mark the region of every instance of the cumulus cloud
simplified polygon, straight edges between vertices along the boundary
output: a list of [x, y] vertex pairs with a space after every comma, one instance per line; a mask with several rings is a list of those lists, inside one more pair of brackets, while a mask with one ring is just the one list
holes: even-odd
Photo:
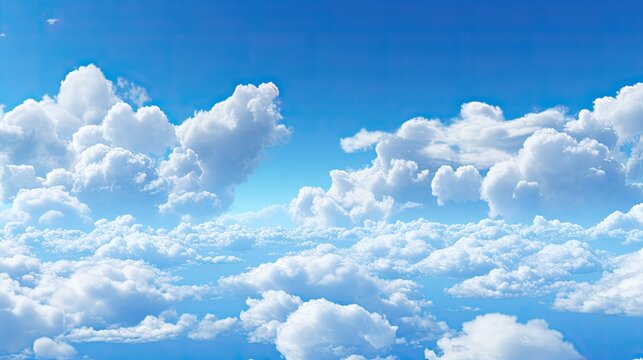
[[70, 345], [64, 342], [56, 341], [50, 338], [46, 337], [42, 337], [35, 340], [33, 344], [33, 351], [37, 358], [46, 359], [65, 359], [73, 357], [76, 353], [75, 349]]
[[594, 102], [594, 108], [592, 115], [603, 121], [612, 125], [618, 135], [620, 141], [624, 142], [629, 138], [643, 133], [643, 126], [640, 121], [640, 118], [643, 114], [643, 108], [641, 105], [643, 102], [643, 83], [638, 83], [631, 86], [626, 86], [620, 89], [615, 97], [608, 96], [596, 99]]
[[97, 330], [91, 327], [84, 327], [72, 329], [64, 338], [72, 342], [99, 342], [122, 343], [142, 343], [155, 342], [179, 338], [187, 334], [188, 339], [201, 340], [213, 339], [218, 334], [231, 328], [236, 322], [236, 318], [229, 318], [218, 320], [213, 314], [206, 314], [202, 320], [191, 314], [183, 314], [179, 315], [172, 311], [167, 311], [158, 316], [148, 315], [139, 323], [130, 327], [110, 328]]
[[581, 312], [598, 312], [631, 316], [643, 316], [643, 249], [638, 251], [620, 256], [613, 259], [613, 270], [604, 272], [596, 282], [580, 282], [573, 284], [570, 290], [560, 292], [557, 296], [554, 304], [557, 309]]
[[381, 131], [374, 131], [372, 132], [362, 128], [359, 132], [350, 137], [340, 139], [340, 145], [343, 150], [348, 153], [357, 152], [355, 151], [365, 150], [371, 147], [381, 141], [387, 134]]
[[96, 261], [86, 260], [74, 261], [60, 261], [44, 265], [43, 274], [34, 291], [38, 298], [45, 299], [47, 303], [65, 311], [67, 320], [70, 324], [85, 325], [131, 324], [141, 320], [147, 312], [158, 313], [172, 304], [188, 297], [198, 295], [203, 289], [197, 286], [180, 286], [172, 284], [173, 278], [161, 271], [140, 261], [104, 259]]
[[12, 203], [11, 208], [0, 213], [0, 217], [6, 221], [13, 222], [47, 225], [51, 226], [64, 224], [71, 224], [82, 225], [90, 220], [90, 208], [60, 187], [51, 187], [49, 188], [38, 188], [19, 191]]
[[153, 342], [177, 338], [181, 335], [189, 328], [193, 327], [198, 321], [194, 315], [188, 314], [183, 314], [174, 322], [170, 322], [171, 313], [166, 313], [158, 317], [150, 315], [146, 316], [139, 324], [131, 327], [127, 327], [95, 330], [93, 327], [85, 327], [73, 329], [69, 334], [65, 336], [66, 340], [74, 342], [101, 342], [124, 343], [138, 343]]
[[494, 268], [486, 274], [470, 278], [448, 289], [448, 293], [455, 296], [502, 297], [533, 296], [541, 295], [552, 291], [561, 286], [560, 282], [573, 274], [579, 274], [597, 271], [601, 268], [600, 261], [591, 250], [588, 244], [573, 240], [560, 244], [548, 244], [534, 254], [525, 257], [514, 267], [502, 267]]
[[58, 308], [39, 301], [22, 293], [26, 290], [21, 287], [19, 283], [4, 274], [0, 273], [0, 321], [3, 329], [0, 333], [0, 353], [13, 353], [31, 345], [33, 341], [42, 336], [54, 336], [62, 332], [64, 324], [64, 312]]
[[309, 301], [301, 305], [295, 312], [290, 315], [285, 323], [279, 328], [275, 342], [278, 350], [285, 358], [294, 360], [305, 359], [335, 359], [357, 354], [371, 356], [383, 352], [394, 343], [397, 327], [393, 326], [380, 314], [370, 312], [359, 306], [354, 304], [342, 306], [323, 299]]
[[248, 310], [242, 311], [239, 316], [242, 326], [249, 331], [249, 340], [253, 342], [272, 342], [276, 336], [278, 329], [291, 313], [298, 309], [302, 302], [301, 298], [289, 294], [282, 290], [268, 290], [261, 294], [261, 299], [248, 298], [245, 303], [249, 306]]
[[61, 84], [59, 92], [56, 98], [57, 103], [67, 111], [85, 124], [98, 124], [107, 113], [111, 106], [117, 103], [118, 99], [115, 94], [112, 82], [106, 79], [100, 69], [94, 65], [82, 66], [78, 69], [69, 73]]
[[439, 205], [444, 205], [447, 201], [462, 202], [479, 200], [480, 196], [480, 187], [482, 179], [477, 169], [471, 165], [459, 167], [455, 172], [451, 166], [443, 165], [436, 172], [431, 183], [432, 193], [437, 199]]
[[[481, 168], [488, 168], [497, 162], [511, 157], [520, 147], [523, 141], [537, 130], [547, 127], [561, 128], [566, 116], [557, 108], [536, 114], [528, 114], [522, 118], [510, 121], [505, 120], [500, 109], [487, 104], [474, 102], [463, 105], [459, 118], [449, 125], [444, 125], [441, 121], [415, 118], [403, 123], [395, 133], [370, 132], [362, 130], [353, 137], [342, 139], [341, 145], [348, 152], [364, 149], [374, 144], [376, 156], [370, 167], [354, 171], [332, 170], [331, 174], [332, 186], [327, 192], [319, 188], [304, 187], [292, 202], [290, 211], [294, 220], [300, 223], [318, 226], [345, 226], [349, 224], [361, 224], [366, 220], [377, 220], [386, 219], [407, 208], [429, 203], [432, 198], [429, 191], [431, 182], [430, 170], [436, 170], [442, 165], [471, 164]], [[478, 170], [466, 167], [460, 171], [458, 184], [447, 187], [447, 168], [443, 168], [434, 184], [434, 195], [440, 195], [439, 202], [476, 200]], [[467, 188], [455, 190], [458, 185], [463, 185]]]
[[122, 103], [118, 103], [111, 108], [107, 114], [102, 124], [104, 134], [106, 139], [110, 141], [113, 145], [123, 147], [139, 153], [152, 153], [158, 155], [162, 155], [168, 147], [171, 147], [176, 141], [176, 137], [174, 128], [169, 122], [165, 114], [157, 106], [143, 107], [134, 112], [128, 104]]
[[[281, 121], [278, 104], [278, 89], [273, 83], [238, 86], [231, 97], [214, 105], [210, 111], [199, 111], [178, 126], [172, 125], [161, 109], [155, 106], [141, 106], [150, 99], [144, 89], [121, 78], [114, 85], [94, 64], [80, 67], [67, 75], [55, 96], [44, 96], [40, 101], [28, 99], [0, 117], [0, 194], [4, 203], [11, 203], [18, 190], [62, 186], [69, 195], [90, 207], [101, 216], [115, 216], [126, 207], [141, 211], [138, 215], [150, 214], [154, 208], [163, 213], [206, 215], [220, 212], [229, 206], [233, 198], [234, 186], [244, 181], [260, 163], [269, 147], [287, 140], [291, 132]], [[44, 217], [40, 225], [54, 227], [53, 220], [61, 217], [62, 210]], [[10, 221], [32, 221], [35, 214], [24, 213]], [[123, 98], [138, 106], [135, 111]]]
[[583, 359], [571, 343], [564, 341], [563, 336], [560, 332], [549, 328], [546, 321], [538, 319], [530, 320], [524, 324], [517, 321], [516, 317], [494, 313], [478, 316], [473, 320], [463, 324], [461, 333], [456, 335], [446, 335], [437, 342], [439, 356], [432, 350], [425, 350], [425, 356], [427, 360], [440, 360], [490, 359], [503, 360], [517, 359], [536, 360], [560, 360]]
[[376, 161], [369, 167], [356, 171], [333, 170], [330, 174], [332, 183], [328, 191], [314, 187], [305, 187], [299, 190], [297, 197], [291, 201], [290, 212], [294, 221], [301, 224], [320, 227], [360, 225], [367, 220], [378, 220], [387, 219], [392, 215], [407, 207], [413, 207], [417, 205], [416, 201], [425, 202], [429, 196], [429, 171], [420, 169], [416, 162], [398, 159], [394, 159], [387, 163]]
[[[616, 96], [596, 99], [593, 110], [583, 109], [576, 117], [568, 114], [564, 108], [553, 108], [537, 113], [530, 113], [516, 119], [506, 119], [499, 107], [480, 102], [471, 102], [463, 104], [457, 117], [449, 120], [414, 118], [403, 123], [395, 132], [369, 131], [362, 129], [353, 136], [342, 139], [340, 145], [348, 153], [375, 147], [375, 158], [370, 167], [354, 171], [334, 170], [331, 174], [333, 186], [327, 191], [317, 188], [303, 187], [292, 203], [291, 214], [296, 222], [325, 226], [341, 226], [361, 224], [364, 219], [375, 220], [388, 219], [405, 208], [404, 203], [428, 204], [426, 192], [416, 187], [413, 195], [401, 200], [393, 189], [375, 192], [369, 181], [358, 181], [361, 173], [374, 180], [377, 173], [386, 172], [393, 161], [403, 161], [428, 174], [422, 180], [431, 182], [433, 194], [441, 206], [449, 201], [460, 202], [477, 200], [480, 173], [487, 173], [482, 185], [482, 198], [488, 202], [492, 217], [499, 215], [521, 222], [539, 214], [578, 221], [583, 218], [593, 221], [605, 215], [605, 209], [611, 210], [629, 200], [640, 201], [642, 196], [640, 181], [643, 175], [643, 144], [639, 122], [643, 100], [643, 84], [621, 88]], [[600, 209], [575, 214], [571, 209]], [[453, 174], [455, 167], [464, 165], [461, 174]], [[361, 218], [352, 213], [356, 206], [360, 211]], [[332, 191], [334, 187], [349, 189], [343, 192]], [[409, 179], [421, 179], [411, 172]]]
[[616, 211], [607, 216], [606, 218], [592, 228], [593, 236], [599, 236], [605, 234], [613, 238], [624, 239], [628, 242], [643, 241], [643, 203], [633, 206], [628, 212], [624, 213], [620, 211]]
[[482, 196], [489, 204], [491, 216], [500, 215], [510, 218], [519, 219], [534, 215], [541, 211], [558, 215], [564, 218], [578, 218], [582, 216], [604, 216], [606, 210], [641, 197], [641, 189], [626, 185], [624, 168], [611, 154], [608, 148], [595, 140], [585, 139], [578, 142], [570, 136], [551, 129], [545, 129], [537, 132], [526, 140], [522, 148], [515, 157], [494, 165], [489, 171], [482, 184]]
[[202, 320], [197, 325], [188, 335], [188, 338], [196, 340], [211, 340], [221, 333], [227, 331], [237, 324], [238, 319], [231, 317], [220, 319], [211, 314], [206, 314]]
[[199, 156], [199, 163], [203, 172], [199, 178], [200, 184], [208, 191], [228, 191], [230, 186], [243, 182], [259, 163], [267, 148], [288, 138], [291, 132], [285, 125], [278, 123], [281, 119], [277, 103], [278, 89], [273, 83], [267, 83], [257, 86], [252, 85], [238, 86], [230, 98], [214, 105], [210, 111], [200, 111], [177, 127], [177, 134], [182, 146], [191, 149]]
[[394, 324], [399, 327], [400, 334], [416, 339], [444, 331], [447, 325], [437, 320], [427, 311], [431, 304], [417, 290], [417, 285], [412, 281], [400, 279], [388, 280], [375, 276], [365, 267], [360, 265], [349, 257], [338, 255], [329, 246], [320, 246], [314, 250], [295, 255], [285, 256], [272, 263], [265, 263], [242, 274], [226, 277], [219, 280], [219, 286], [224, 289], [241, 293], [261, 293], [271, 290], [280, 290], [307, 300], [322, 297], [334, 302], [345, 304], [355, 303], [369, 310], [384, 314]]

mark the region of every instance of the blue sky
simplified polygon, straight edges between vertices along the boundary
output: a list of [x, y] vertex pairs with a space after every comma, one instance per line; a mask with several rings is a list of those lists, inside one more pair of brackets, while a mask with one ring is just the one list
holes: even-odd
[[642, 358], [643, 264], [643, 27], [641, 2], [563, 1], [542, 4], [510, 1], [386, 1], [272, 2], [250, 1], [0, 1], [0, 270], [0, 358], [210, 358], [214, 352], [225, 358], [355, 359], [383, 357], [441, 359], [485, 358], [514, 359], [527, 353], [538, 359]]

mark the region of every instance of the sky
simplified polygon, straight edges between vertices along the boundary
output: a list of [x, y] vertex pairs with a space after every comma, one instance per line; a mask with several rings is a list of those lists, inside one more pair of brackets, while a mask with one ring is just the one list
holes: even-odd
[[564, 1], [541, 4], [511, 1], [332, 1], [315, 3], [246, 1], [0, 1], [0, 350], [0, 359], [212, 358], [359, 359], [514, 359], [529, 354], [535, 359], [642, 359], [643, 265], [643, 27], [641, 2]]

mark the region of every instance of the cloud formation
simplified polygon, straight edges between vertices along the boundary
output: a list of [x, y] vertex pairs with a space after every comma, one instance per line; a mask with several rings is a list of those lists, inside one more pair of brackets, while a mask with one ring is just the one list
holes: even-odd
[[[78, 218], [121, 215], [120, 211], [137, 211], [141, 214], [149, 214], [156, 209], [163, 213], [189, 214], [199, 216], [218, 213], [227, 208], [232, 200], [235, 186], [246, 180], [258, 165], [269, 147], [287, 140], [291, 131], [281, 121], [278, 105], [278, 89], [274, 84], [240, 85], [228, 99], [216, 104], [208, 111], [200, 111], [177, 126], [173, 125], [161, 109], [155, 106], [141, 106], [150, 99], [144, 90], [121, 78], [116, 85], [105, 78], [101, 70], [92, 64], [70, 72], [61, 83], [58, 94], [52, 97], [46, 95], [40, 101], [29, 99], [0, 116], [0, 153], [2, 201], [12, 206], [3, 217], [5, 222], [18, 222], [46, 226], [76, 226]], [[20, 189], [30, 189], [49, 198], [53, 213], [40, 212], [32, 205], [26, 206], [23, 200], [29, 193], [18, 195]], [[119, 94], [139, 107], [134, 110]]]
[[531, 360], [579, 360], [584, 358], [575, 349], [572, 344], [563, 340], [563, 336], [560, 332], [550, 329], [546, 321], [538, 319], [530, 320], [526, 324], [519, 323], [515, 317], [495, 313], [478, 316], [470, 322], [465, 322], [462, 327], [462, 333], [454, 336], [448, 335], [438, 340], [439, 356], [432, 350], [426, 350], [425, 355], [427, 360], [495, 359], [500, 360], [520, 359]]

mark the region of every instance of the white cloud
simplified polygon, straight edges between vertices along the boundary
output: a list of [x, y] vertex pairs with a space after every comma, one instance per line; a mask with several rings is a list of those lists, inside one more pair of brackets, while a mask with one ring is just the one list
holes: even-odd
[[455, 172], [452, 167], [447, 165], [443, 165], [438, 169], [431, 182], [432, 194], [437, 197], [438, 204], [443, 205], [448, 201], [460, 202], [473, 201], [480, 199], [480, 188], [482, 179], [477, 169], [471, 165], [459, 167]]
[[29, 165], [5, 165], [0, 167], [0, 200], [7, 202], [12, 201], [17, 193], [22, 189], [29, 189], [38, 188], [43, 185], [44, 179], [40, 177], [36, 176], [35, 169]]
[[625, 142], [629, 137], [642, 133], [643, 129], [640, 119], [643, 114], [643, 107], [640, 105], [643, 104], [643, 83], [638, 83], [631, 86], [626, 86], [620, 89], [615, 97], [606, 96], [595, 100], [594, 105], [593, 115], [602, 120], [612, 124], [618, 135], [620, 141]]
[[158, 155], [163, 155], [167, 148], [173, 145], [176, 141], [176, 137], [174, 128], [169, 122], [165, 114], [157, 106], [141, 107], [135, 113], [128, 104], [122, 103], [118, 103], [111, 108], [107, 114], [102, 124], [104, 135], [113, 145], [123, 147], [138, 153], [150, 153]]
[[435, 168], [445, 164], [472, 164], [479, 168], [486, 168], [506, 158], [519, 149], [525, 139], [539, 129], [551, 127], [560, 129], [565, 120], [565, 114], [559, 109], [551, 109], [538, 113], [527, 114], [515, 120], [505, 120], [501, 109], [481, 102], [470, 102], [462, 105], [459, 117], [446, 125], [439, 120], [430, 120], [423, 118], [412, 119], [402, 124], [392, 136], [382, 137], [376, 148], [378, 157], [385, 161], [394, 158], [414, 160], [423, 167]]
[[369, 273], [367, 269], [349, 259], [332, 252], [333, 249], [326, 246], [321, 246], [312, 251], [283, 257], [271, 263], [265, 263], [244, 273], [223, 278], [219, 280], [220, 287], [226, 289], [259, 293], [270, 290], [280, 290], [309, 299], [324, 296], [334, 301], [345, 303], [359, 302], [363, 305], [369, 307], [381, 307], [391, 303], [387, 301], [398, 293], [410, 293], [416, 285], [410, 281], [400, 280], [387, 280], [381, 279]]
[[219, 320], [212, 314], [206, 314], [202, 320], [191, 314], [181, 314], [180, 316], [173, 311], [167, 311], [158, 316], [148, 315], [139, 323], [133, 326], [102, 329], [97, 330], [92, 327], [73, 328], [64, 338], [72, 342], [99, 342], [122, 343], [142, 343], [155, 342], [179, 338], [185, 335], [189, 338], [195, 340], [207, 340], [215, 338], [220, 333], [228, 330], [237, 323], [237, 318], [227, 318]]
[[624, 213], [620, 211], [616, 211], [607, 216], [605, 219], [590, 229], [595, 237], [605, 234], [614, 238], [624, 239], [628, 242], [643, 241], [643, 203], [633, 206], [628, 212]]
[[76, 181], [74, 185], [74, 191], [80, 192], [89, 190], [96, 191], [115, 191], [125, 189], [143, 189], [146, 182], [154, 176], [154, 169], [152, 165], [152, 159], [145, 155], [138, 153], [134, 153], [126, 149], [117, 147], [111, 147], [101, 144], [97, 144], [90, 147], [81, 153], [78, 159], [74, 169], [76, 176]]
[[514, 219], [522, 219], [542, 212], [573, 219], [604, 214], [606, 210], [641, 197], [641, 190], [627, 185], [623, 166], [613, 158], [608, 148], [594, 140], [586, 139], [579, 142], [568, 135], [551, 129], [545, 129], [537, 132], [526, 140], [523, 147], [515, 157], [496, 164], [490, 169], [482, 184], [482, 198], [489, 202], [491, 216], [500, 215]]
[[579, 360], [584, 358], [575, 349], [572, 344], [563, 340], [563, 336], [560, 332], [550, 329], [546, 321], [538, 319], [530, 320], [524, 324], [517, 322], [516, 317], [494, 313], [479, 316], [469, 322], [465, 322], [461, 333], [457, 335], [446, 335], [436, 342], [442, 355], [438, 356], [433, 350], [425, 350], [426, 360], [456, 360], [479, 359], [510, 360], [514, 359], [535, 360]]
[[4, 115], [0, 120], [0, 158], [5, 164], [30, 165], [34, 167], [36, 174], [41, 176], [49, 170], [59, 167], [68, 167], [72, 159], [71, 154], [65, 141], [58, 133], [58, 125], [55, 118], [39, 103], [30, 99], [19, 105]]
[[34, 295], [50, 304], [64, 310], [69, 324], [80, 325], [89, 325], [130, 324], [141, 320], [145, 314], [160, 312], [172, 304], [186, 298], [198, 295], [203, 289], [197, 286], [179, 286], [172, 283], [174, 279], [167, 274], [151, 266], [139, 261], [106, 259], [100, 260], [60, 261], [43, 265], [43, 274], [34, 290]]
[[183, 147], [191, 149], [197, 154], [202, 171], [199, 180], [204, 189], [215, 192], [220, 195], [230, 190], [230, 187], [243, 181], [257, 167], [267, 148], [288, 138], [291, 132], [286, 126], [278, 123], [281, 119], [277, 103], [278, 89], [273, 83], [267, 83], [257, 86], [252, 85], [238, 86], [230, 98], [214, 105], [210, 111], [200, 111], [177, 127], [177, 135]]
[[23, 294], [25, 289], [5, 274], [0, 273], [0, 319], [3, 329], [11, 329], [11, 331], [0, 331], [0, 354], [16, 352], [31, 345], [34, 340], [42, 336], [53, 336], [58, 334], [63, 330], [64, 320], [64, 313], [58, 308], [42, 303]]
[[52, 25], [54, 25], [61, 20], [57, 19], [59, 18], [49, 18], [46, 20], [47, 24]]
[[261, 294], [262, 299], [256, 299], [248, 298], [245, 303], [249, 306], [248, 310], [242, 311], [239, 316], [242, 326], [249, 331], [248, 339], [252, 342], [273, 342], [276, 336], [278, 329], [291, 313], [298, 309], [302, 302], [300, 298], [289, 294], [282, 290], [268, 290]]
[[631, 316], [643, 316], [643, 249], [638, 251], [617, 257], [612, 260], [613, 270], [604, 272], [600, 279], [593, 283], [587, 282], [581, 282], [573, 284], [570, 290], [564, 291], [558, 294], [554, 305], [557, 309], [580, 312], [602, 312], [608, 314], [615, 314]]
[[537, 252], [521, 259], [519, 263], [513, 266], [502, 266], [493, 269], [486, 274], [470, 278], [448, 289], [448, 293], [455, 296], [478, 297], [514, 297], [521, 296], [525, 297], [542, 295], [555, 290], [563, 284], [558, 284], [573, 274], [579, 274], [597, 271], [601, 268], [600, 260], [594, 254], [588, 244], [573, 240], [560, 244], [548, 244]]
[[308, 226], [318, 226], [322, 227], [360, 225], [367, 220], [380, 220], [385, 219], [405, 208], [416, 206], [411, 200], [423, 202], [429, 199], [429, 186], [428, 171], [419, 169], [417, 164], [412, 161], [394, 159], [387, 163], [376, 161], [369, 167], [352, 172], [340, 170], [334, 170], [330, 173], [332, 184], [327, 192], [320, 188], [305, 187], [299, 190], [297, 197], [291, 201], [290, 212], [294, 221]]
[[[490, 238], [475, 233], [468, 236], [463, 236], [451, 245], [433, 251], [424, 259], [415, 265], [418, 270], [431, 274], [441, 274], [453, 276], [483, 273], [497, 266], [511, 263], [538, 250], [543, 246], [540, 242], [529, 240], [514, 234], [510, 235], [496, 234]], [[491, 226], [480, 228], [479, 232], [499, 230]]]
[[321, 245], [315, 249], [298, 254], [283, 257], [272, 263], [265, 263], [242, 274], [226, 277], [219, 280], [221, 289], [243, 293], [262, 293], [269, 290], [281, 290], [306, 300], [322, 297], [334, 302], [346, 304], [355, 303], [371, 311], [375, 311], [386, 315], [388, 319], [400, 329], [400, 334], [413, 338], [443, 331], [447, 326], [427, 312], [431, 304], [417, 290], [417, 285], [412, 281], [400, 279], [386, 280], [371, 274], [369, 270], [348, 257], [342, 256], [333, 252], [333, 248], [326, 245]]
[[275, 342], [278, 350], [288, 360], [321, 359], [336, 359], [356, 354], [371, 355], [376, 355], [383, 352], [394, 343], [397, 327], [393, 326], [380, 314], [370, 312], [359, 306], [354, 304], [342, 306], [323, 299], [308, 301], [300, 306], [298, 310], [289, 316], [286, 322], [279, 328]]
[[26, 190], [20, 190], [13, 201], [11, 208], [0, 213], [0, 216], [6, 221], [33, 224], [38, 224], [48, 226], [66, 226], [81, 225], [90, 221], [90, 210], [86, 205], [60, 187], [53, 187], [49, 188], [38, 188]]
[[117, 88], [119, 93], [121, 97], [131, 102], [135, 105], [140, 108], [147, 102], [151, 100], [145, 88], [141, 87], [136, 84], [121, 77], [117, 77]]
[[236, 325], [238, 320], [236, 318], [230, 317], [222, 319], [219, 319], [215, 316], [211, 314], [206, 314], [202, 320], [197, 325], [188, 335], [188, 338], [195, 340], [209, 340], [213, 339], [219, 334], [229, 330], [235, 325]]
[[[278, 89], [272, 84], [239, 86], [231, 97], [214, 105], [210, 111], [200, 111], [175, 129], [161, 109], [155, 106], [140, 107], [149, 98], [145, 90], [121, 78], [115, 87], [94, 64], [70, 72], [62, 82], [57, 96], [45, 96], [39, 101], [29, 99], [0, 117], [0, 192], [4, 203], [11, 202], [18, 190], [62, 186], [74, 197], [94, 209], [99, 216], [117, 216], [127, 207], [141, 211], [127, 210], [143, 217], [156, 209], [161, 212], [202, 216], [218, 213], [230, 205], [234, 192], [234, 186], [244, 181], [260, 163], [269, 147], [287, 139], [292, 132], [282, 124], [278, 108]], [[56, 210], [44, 216], [43, 222], [55, 222], [62, 211]], [[139, 106], [136, 112], [116, 94], [117, 88], [122, 96]], [[168, 148], [172, 154], [167, 157]]]
[[112, 106], [118, 102], [112, 82], [106, 79], [100, 69], [94, 65], [91, 64], [87, 66], [82, 66], [68, 74], [61, 84], [56, 100], [59, 105], [77, 118], [82, 120], [83, 124], [99, 124]]
[[33, 344], [33, 351], [37, 358], [46, 359], [63, 359], [72, 358], [76, 353], [75, 349], [70, 345], [64, 342], [56, 341], [50, 338], [46, 337], [42, 337], [35, 340]]
[[340, 139], [340, 146], [345, 152], [350, 153], [362, 150], [366, 150], [379, 142], [387, 135], [385, 132], [379, 131], [370, 132], [362, 128], [359, 132], [350, 137]]
[[158, 317], [150, 315], [146, 316], [141, 322], [134, 326], [126, 327], [103, 329], [96, 330], [91, 327], [84, 327], [72, 329], [65, 339], [72, 342], [100, 342], [123, 343], [137, 343], [154, 342], [176, 338], [182, 335], [189, 329], [195, 326], [198, 322], [196, 316], [189, 314], [182, 314], [175, 322], [171, 322], [172, 313], [165, 313]]

